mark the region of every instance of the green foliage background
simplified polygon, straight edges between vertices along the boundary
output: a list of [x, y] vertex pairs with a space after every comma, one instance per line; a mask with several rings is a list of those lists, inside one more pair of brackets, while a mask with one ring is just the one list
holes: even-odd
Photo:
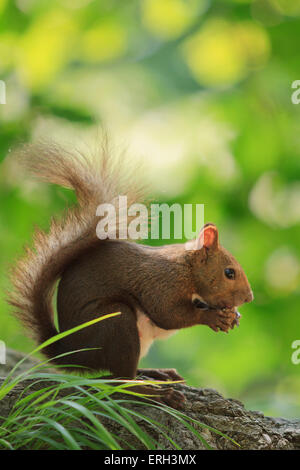
[[145, 367], [177, 367], [190, 385], [216, 388], [227, 395], [242, 399], [249, 406], [273, 415], [299, 416], [300, 365], [292, 364], [292, 341], [300, 340], [299, 297], [300, 144], [299, 107], [291, 102], [292, 83], [300, 78], [299, 59], [300, 0], [112, 0], [108, 1], [92, 0], [0, 0], [0, 78], [6, 83], [6, 104], [0, 104], [0, 191], [1, 198], [0, 229], [0, 338], [10, 347], [30, 352], [33, 345], [10, 314], [4, 299], [4, 291], [10, 288], [7, 278], [8, 265], [21, 253], [23, 245], [30, 240], [35, 224], [47, 228], [51, 214], [60, 212], [73, 197], [68, 192], [27, 180], [21, 172], [6, 156], [15, 144], [45, 136], [76, 145], [94, 145], [101, 128], [107, 128], [117, 149], [128, 148], [128, 153], [145, 165], [144, 177], [151, 182], [156, 199], [162, 202], [205, 203], [205, 220], [218, 224], [222, 243], [239, 259], [249, 278], [255, 295], [255, 302], [240, 309], [243, 316], [240, 327], [226, 335], [201, 326], [178, 333], [166, 342], [157, 342], [143, 361]]

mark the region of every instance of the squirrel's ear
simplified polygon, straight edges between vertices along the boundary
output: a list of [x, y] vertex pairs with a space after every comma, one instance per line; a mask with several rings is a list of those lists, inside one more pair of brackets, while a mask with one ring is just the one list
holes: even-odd
[[208, 249], [217, 249], [219, 245], [219, 240], [217, 227], [213, 224], [212, 223], [208, 223], [203, 226], [203, 227], [197, 239], [196, 240], [196, 249], [200, 249], [204, 247]]

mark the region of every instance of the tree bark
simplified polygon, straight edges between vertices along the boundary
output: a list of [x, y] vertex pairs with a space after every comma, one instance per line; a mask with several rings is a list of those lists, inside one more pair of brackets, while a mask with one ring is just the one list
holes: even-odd
[[[210, 446], [215, 449], [226, 449], [285, 450], [300, 449], [300, 419], [292, 420], [268, 417], [257, 411], [248, 411], [240, 401], [231, 398], [227, 399], [215, 390], [206, 388], [196, 388], [177, 384], [175, 388], [184, 393], [187, 401], [183, 412], [188, 416], [202, 423], [210, 426], [227, 435], [239, 443], [239, 447], [227, 439], [209, 430], [196, 426], [203, 437]], [[202, 442], [189, 430], [182, 424], [161, 409], [148, 408], [142, 404], [138, 406], [139, 413], [146, 415], [166, 426], [170, 434], [184, 450], [201, 450], [205, 448]], [[7, 395], [0, 402], [0, 416], [7, 416], [19, 395], [31, 381], [27, 380], [19, 384]], [[136, 448], [142, 448], [139, 442], [123, 428], [118, 428], [116, 423], [107, 420], [105, 424], [107, 428]], [[20, 353], [11, 350], [7, 351], [7, 365], [0, 365], [0, 388], [4, 379], [15, 363], [24, 356]], [[158, 442], [161, 449], [172, 449], [171, 444], [159, 431], [155, 430], [142, 420], [138, 420], [138, 424]], [[36, 364], [35, 360], [29, 359], [22, 365], [23, 371]], [[127, 404], [132, 408], [135, 406]]]

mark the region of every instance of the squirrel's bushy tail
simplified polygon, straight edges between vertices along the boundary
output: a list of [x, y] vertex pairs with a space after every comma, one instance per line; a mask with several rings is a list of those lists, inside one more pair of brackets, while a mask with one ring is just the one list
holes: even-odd
[[128, 165], [122, 157], [114, 158], [110, 157], [106, 139], [96, 154], [88, 157], [77, 151], [70, 151], [56, 144], [47, 142], [40, 142], [23, 146], [14, 153], [16, 158], [37, 177], [48, 182], [54, 183], [75, 190], [78, 200], [78, 205], [67, 210], [64, 216], [60, 220], [52, 219], [50, 229], [48, 233], [39, 230], [35, 231], [33, 248], [26, 248], [26, 255], [18, 261], [12, 272], [13, 291], [9, 296], [8, 302], [14, 306], [14, 314], [18, 317], [38, 343], [43, 342], [56, 334], [53, 317], [52, 299], [56, 282], [68, 264], [82, 253], [97, 243], [101, 243], [96, 234], [96, 226], [99, 219], [96, 215], [96, 209], [99, 204], [106, 203], [116, 204], [117, 198], [120, 194], [127, 195], [129, 205], [139, 201], [142, 191], [134, 185], [128, 173]]

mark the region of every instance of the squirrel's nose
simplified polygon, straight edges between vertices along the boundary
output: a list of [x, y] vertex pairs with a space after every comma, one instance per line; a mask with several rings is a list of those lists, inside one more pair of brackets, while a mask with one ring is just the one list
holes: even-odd
[[254, 297], [253, 292], [251, 289], [244, 301], [245, 303], [249, 303], [253, 301]]

